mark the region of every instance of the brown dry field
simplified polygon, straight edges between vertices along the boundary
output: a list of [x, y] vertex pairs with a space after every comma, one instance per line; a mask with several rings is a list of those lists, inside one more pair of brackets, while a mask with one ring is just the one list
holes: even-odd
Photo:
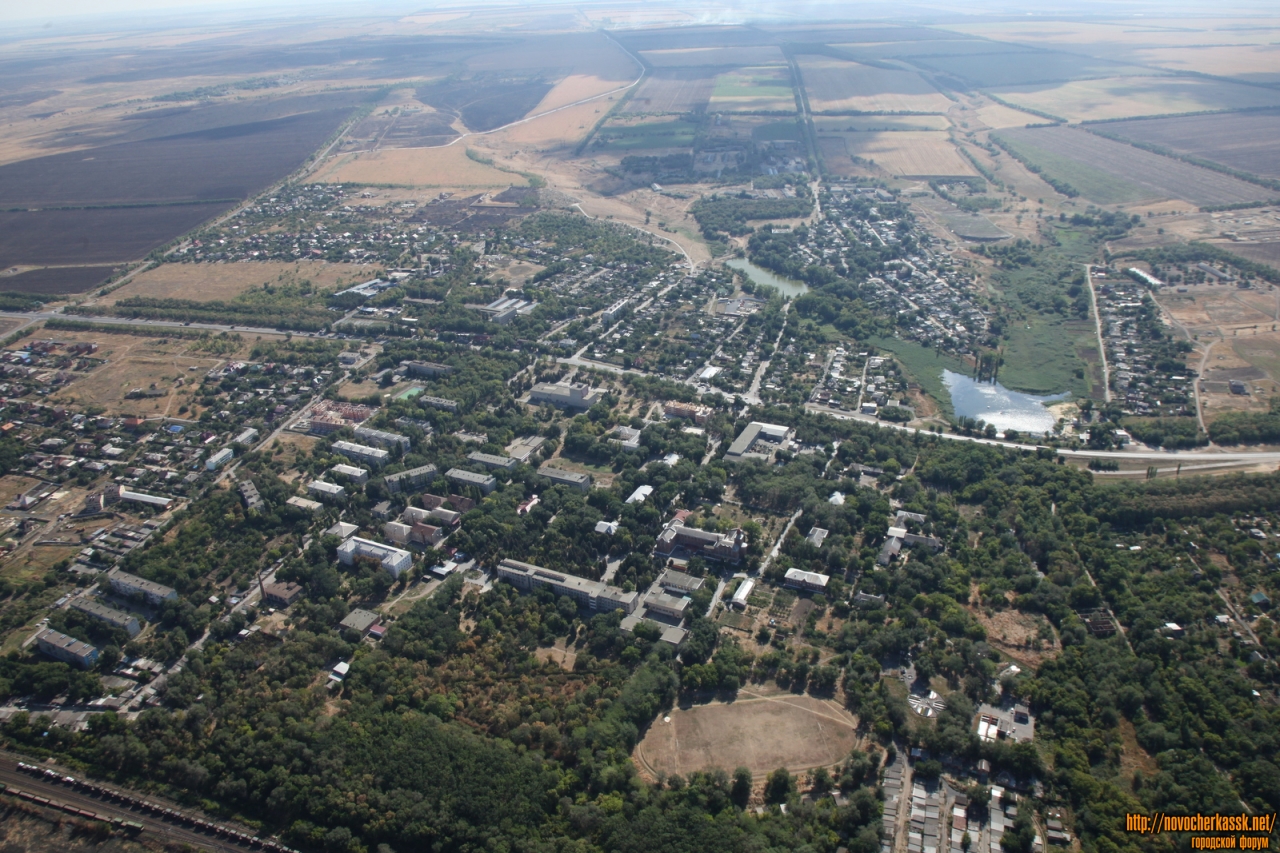
[[794, 772], [835, 764], [844, 759], [860, 741], [855, 730], [857, 719], [835, 701], [755, 687], [741, 689], [735, 702], [716, 702], [671, 710], [669, 723], [658, 717], [632, 754], [640, 768], [649, 775], [678, 773], [683, 774], [714, 767], [731, 771], [734, 767], [745, 766], [758, 776], [783, 766]]
[[905, 115], [903, 116], [813, 116], [813, 123], [818, 132], [891, 132], [914, 131], [949, 131], [952, 125], [946, 116], [938, 115]]
[[714, 88], [714, 81], [710, 71], [693, 70], [690, 74], [680, 73], [682, 69], [672, 69], [648, 75], [624, 108], [624, 113], [675, 113], [698, 112], [705, 110]]
[[785, 60], [780, 47], [769, 45], [759, 46], [737, 46], [669, 49], [640, 51], [641, 55], [653, 66], [658, 68], [675, 67], [715, 66], [721, 67], [775, 64], [784, 64]]
[[19, 475], [8, 474], [0, 478], [0, 507], [5, 506], [20, 495], [25, 493], [40, 482], [35, 479]]
[[580, 101], [600, 96], [629, 84], [639, 76], [638, 73], [627, 79], [606, 78], [594, 75], [572, 75], [559, 82], [529, 114], [536, 115]]
[[[1160, 20], [1144, 17], [1141, 23], [1127, 20], [1123, 23], [1098, 23], [1018, 21], [948, 25], [949, 30], [997, 40], [1045, 46], [1057, 44], [1111, 45], [1129, 47], [1139, 45], [1187, 46], [1192, 45], [1270, 42], [1280, 39], [1280, 29], [1274, 19], [1254, 18], [1249, 20], [1250, 29], [1243, 30], [1239, 19], [1196, 19], [1194, 27], [1185, 19]], [[1217, 26], [1227, 27], [1226, 31], [1214, 31]]]
[[818, 56], [799, 56], [798, 61], [812, 111], [880, 111], [947, 112], [952, 103], [915, 72], [891, 70]]
[[509, 174], [471, 159], [466, 154], [466, 140], [450, 146], [437, 148], [399, 149], [338, 155], [319, 168], [306, 181], [310, 183], [336, 183], [381, 184], [437, 188], [491, 188], [526, 184], [522, 176]]
[[1253, 44], [1249, 45], [1220, 45], [1189, 47], [1170, 47], [1139, 50], [1136, 55], [1145, 63], [1177, 71], [1187, 71], [1226, 77], [1247, 76], [1250, 81], [1272, 83], [1280, 81], [1280, 46], [1273, 44]]
[[297, 263], [277, 262], [220, 263], [184, 263], [164, 264], [138, 275], [128, 283], [97, 301], [106, 304], [133, 297], [184, 299], [198, 301], [229, 300], [248, 290], [267, 284], [297, 284], [306, 279], [318, 290], [327, 290], [369, 279], [369, 269], [361, 265], [302, 261]]
[[[186, 339], [164, 338], [162, 329], [150, 337], [93, 332], [58, 333], [57, 338], [64, 341], [83, 340], [97, 342], [100, 347], [94, 357], [106, 359], [107, 363], [64, 387], [48, 398], [50, 403], [73, 404], [81, 408], [93, 405], [102, 406], [108, 415], [176, 415], [180, 404], [190, 405], [190, 393], [208, 370], [224, 362], [226, 358], [188, 352], [194, 342]], [[152, 383], [169, 392], [162, 397], [126, 399], [128, 392], [135, 388], [148, 388]], [[180, 389], [175, 385], [178, 376], [185, 382]], [[241, 348], [241, 353], [252, 345], [247, 341]], [[183, 417], [197, 417], [194, 411]]]
[[839, 134], [844, 140], [850, 154], [871, 161], [894, 176], [928, 176], [945, 175], [970, 176], [978, 174], [971, 163], [958, 152], [946, 133], [905, 131], [901, 132]]
[[[497, 145], [532, 146], [544, 149], [555, 149], [577, 144], [625, 93], [617, 93], [594, 101], [570, 107], [514, 125], [493, 135], [499, 138]], [[485, 137], [481, 145], [492, 148], [491, 137]], [[512, 175], [516, 182], [522, 181], [519, 175]]]
[[1057, 656], [1061, 649], [1055, 634], [1050, 640], [1042, 640], [1042, 648], [1038, 651], [1030, 647], [1030, 642], [1039, 636], [1039, 626], [1035, 618], [1030, 615], [1014, 610], [997, 611], [988, 617], [982, 608], [968, 607], [969, 611], [987, 631], [987, 642], [1018, 662], [1025, 668], [1037, 668], [1045, 661]]
[[[1029, 123], [1039, 123], [1044, 120], [1037, 116], [990, 101], [989, 100], [967, 115], [974, 115], [980, 125], [994, 129], [1024, 126]], [[977, 124], [970, 122], [972, 129], [976, 128]]]
[[1004, 100], [1017, 105], [1029, 107], [1074, 121], [1170, 114], [1208, 110], [1235, 109], [1280, 105], [1280, 91], [1225, 82], [1183, 77], [1115, 77], [1100, 79], [1075, 81], [1059, 84], [998, 87], [991, 90]]

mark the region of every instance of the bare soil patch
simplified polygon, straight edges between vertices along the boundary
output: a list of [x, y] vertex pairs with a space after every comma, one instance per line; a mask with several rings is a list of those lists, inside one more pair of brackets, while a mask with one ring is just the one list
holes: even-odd
[[673, 710], [668, 716], [657, 718], [635, 750], [633, 758], [646, 773], [686, 774], [700, 769], [747, 767], [758, 775], [783, 766], [794, 772], [830, 765], [842, 760], [860, 742], [856, 732], [857, 718], [834, 702], [806, 695], [742, 689], [734, 702], [718, 702]]
[[1051, 632], [1050, 639], [1040, 639], [1041, 647], [1038, 651], [1031, 645], [1040, 635], [1040, 628], [1043, 622], [1032, 615], [1013, 610], [997, 611], [989, 617], [981, 608], [969, 607], [970, 613], [987, 629], [987, 642], [1028, 668], [1038, 668], [1042, 662], [1053, 658], [1061, 651], [1056, 635]]
[[104, 304], [111, 304], [131, 297], [166, 298], [199, 301], [229, 300], [244, 292], [265, 285], [296, 285], [308, 280], [316, 290], [332, 289], [369, 279], [368, 268], [353, 264], [334, 264], [310, 261], [295, 263], [273, 262], [228, 263], [190, 263], [164, 264], [140, 274], [100, 300]]

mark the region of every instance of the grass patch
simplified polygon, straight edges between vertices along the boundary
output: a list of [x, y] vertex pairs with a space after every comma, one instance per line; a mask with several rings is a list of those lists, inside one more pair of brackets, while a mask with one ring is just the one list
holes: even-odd
[[874, 337], [866, 339], [868, 343], [882, 350], [892, 353], [912, 379], [920, 385], [922, 391], [937, 402], [942, 414], [949, 418], [954, 417], [950, 395], [942, 379], [944, 369], [970, 376], [973, 368], [961, 360], [937, 349], [923, 346], [915, 342], [892, 338]]
[[593, 146], [600, 149], [624, 151], [679, 147], [692, 147], [699, 129], [697, 124], [681, 120], [624, 126], [609, 126], [602, 128], [597, 136]]

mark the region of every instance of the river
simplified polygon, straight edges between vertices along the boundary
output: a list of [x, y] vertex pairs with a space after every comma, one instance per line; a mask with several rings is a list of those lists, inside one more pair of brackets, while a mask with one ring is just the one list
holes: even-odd
[[756, 265], [745, 259], [737, 258], [726, 261], [725, 265], [742, 273], [755, 284], [772, 287], [778, 290], [783, 297], [794, 298], [808, 292], [809, 288], [803, 283], [780, 277], [771, 272]]
[[943, 380], [951, 396], [952, 407], [956, 416], [980, 419], [1000, 430], [1015, 429], [1023, 433], [1041, 434], [1052, 429], [1058, 420], [1046, 404], [1060, 401], [1068, 397], [1066, 393], [1047, 396], [1039, 396], [1012, 391], [997, 383], [978, 383], [968, 376], [944, 369]]

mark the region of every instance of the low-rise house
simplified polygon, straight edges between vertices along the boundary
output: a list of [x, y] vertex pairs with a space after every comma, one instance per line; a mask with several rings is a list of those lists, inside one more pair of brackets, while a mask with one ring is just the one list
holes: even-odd
[[276, 582], [265, 586], [263, 591], [266, 602], [271, 606], [282, 609], [290, 606], [302, 596], [304, 589], [300, 584], [289, 582]]
[[787, 570], [784, 576], [784, 586], [815, 592], [824, 592], [830, 580], [828, 575], [792, 568]]

